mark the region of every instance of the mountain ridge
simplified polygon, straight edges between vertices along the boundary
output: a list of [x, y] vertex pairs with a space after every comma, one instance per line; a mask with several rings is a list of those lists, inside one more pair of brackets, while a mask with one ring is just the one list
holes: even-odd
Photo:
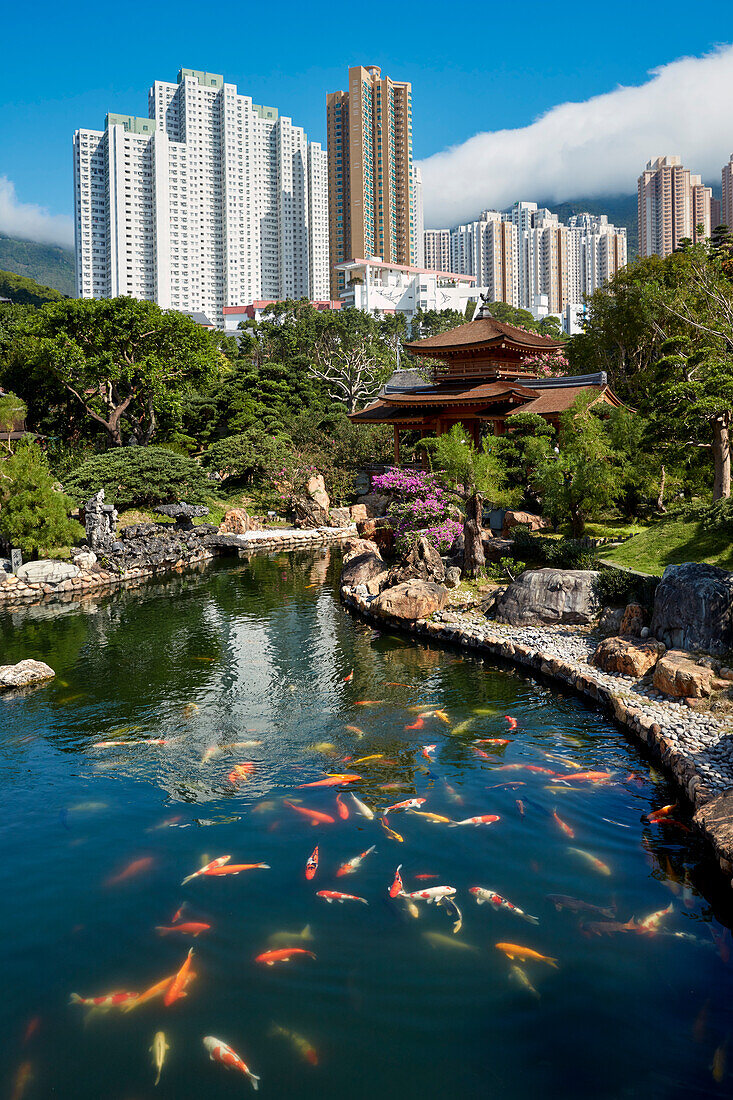
[[67, 297], [75, 296], [75, 266], [73, 250], [53, 245], [49, 245], [13, 237], [0, 232], [0, 270], [14, 273], [56, 290]]

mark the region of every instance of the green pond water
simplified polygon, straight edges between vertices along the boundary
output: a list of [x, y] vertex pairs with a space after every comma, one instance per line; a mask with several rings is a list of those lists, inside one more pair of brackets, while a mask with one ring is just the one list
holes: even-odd
[[[202, 1039], [213, 1035], [230, 1045], [260, 1079], [261, 1096], [326, 1100], [348, 1097], [676, 1098], [730, 1095], [728, 1048], [733, 1029], [729, 899], [680, 809], [670, 825], [646, 823], [645, 814], [677, 800], [675, 790], [609, 720], [576, 698], [477, 658], [373, 629], [347, 615], [337, 600], [338, 555], [321, 551], [256, 557], [85, 603], [79, 609], [37, 608], [0, 616], [0, 662], [36, 656], [56, 669], [57, 680], [30, 693], [0, 697], [1, 919], [0, 1082], [8, 1098], [217, 1100], [251, 1093], [249, 1078], [210, 1059]], [[141, 994], [178, 972], [192, 946], [194, 974], [184, 996], [166, 1006], [161, 993], [127, 1012], [69, 1004], [72, 992], [89, 999], [126, 991]], [[388, 897], [398, 863], [406, 892], [449, 884], [463, 919], [442, 906]], [[456, 827], [408, 812], [391, 811], [387, 835], [378, 811], [411, 796], [426, 799], [420, 809], [455, 821], [493, 813], [495, 824]], [[345, 788], [300, 788], [331, 773], [359, 774], [350, 788], [377, 816], [360, 817]], [[204, 864], [227, 854], [232, 864], [267, 863], [269, 868], [181, 881]], [[539, 922], [475, 901], [473, 885], [498, 893]], [[272, 947], [310, 950], [270, 967], [255, 959]], [[161, 1030], [169, 1047], [158, 1086], [150, 1047]], [[340, 864], [376, 845], [355, 874], [337, 877]], [[511, 959], [496, 944], [513, 944], [551, 959]], [[191, 923], [209, 925], [197, 938], [156, 928]], [[339, 890], [367, 900], [328, 904], [319, 890]], [[320, 860], [314, 880], [305, 880], [305, 863], [317, 844]], [[565, 900], [559, 910], [548, 895], [560, 895], [606, 911], [604, 916]], [[604, 783], [571, 777], [588, 770], [611, 773]], [[315, 825], [297, 808], [314, 810], [333, 819]], [[250, 774], [229, 779], [236, 764]]]

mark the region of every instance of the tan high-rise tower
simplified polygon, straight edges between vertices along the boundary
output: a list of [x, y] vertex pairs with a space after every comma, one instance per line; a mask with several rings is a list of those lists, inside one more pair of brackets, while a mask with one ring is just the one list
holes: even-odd
[[412, 133], [411, 84], [382, 77], [380, 68], [358, 66], [349, 69], [349, 90], [327, 94], [327, 113], [330, 259], [331, 263], [331, 297], [335, 299], [343, 288], [344, 273], [335, 271], [336, 264], [356, 259], [367, 259], [375, 255], [389, 262], [412, 265], [417, 261], [417, 231], [412, 166]]
[[696, 242], [710, 235], [710, 205], [713, 191], [702, 184], [700, 176], [692, 175], [682, 164], [679, 156], [665, 156], [649, 161], [638, 180], [639, 255], [643, 257], [655, 254], [665, 258], [677, 249], [684, 237]]

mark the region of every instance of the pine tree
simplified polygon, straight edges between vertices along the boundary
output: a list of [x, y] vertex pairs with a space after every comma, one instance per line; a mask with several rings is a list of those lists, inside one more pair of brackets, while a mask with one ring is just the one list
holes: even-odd
[[54, 481], [44, 454], [37, 442], [24, 440], [18, 446], [14, 454], [0, 464], [0, 534], [12, 547], [18, 547], [26, 553], [66, 546], [81, 538], [84, 532], [81, 526], [67, 515], [74, 503], [68, 497], [54, 489]]

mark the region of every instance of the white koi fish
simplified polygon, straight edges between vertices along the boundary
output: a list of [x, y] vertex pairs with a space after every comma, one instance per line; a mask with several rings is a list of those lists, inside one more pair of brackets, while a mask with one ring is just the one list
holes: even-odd
[[495, 910], [504, 909], [534, 924], [539, 924], [539, 919], [524, 912], [518, 907], [497, 893], [490, 889], [477, 886], [471, 886], [468, 891], [475, 897], [477, 904], [490, 903]]
[[404, 894], [409, 899], [419, 901], [425, 901], [429, 904], [440, 901], [445, 898], [453, 898], [457, 892], [455, 887], [449, 886], [437, 886]]
[[365, 851], [342, 864], [336, 872], [336, 877], [341, 877], [345, 875], [354, 873], [358, 869], [365, 858], [376, 850], [376, 846], [373, 845]]
[[373, 820], [375, 815], [373, 811], [353, 793], [349, 792], [356, 811], [360, 815], [368, 820]]
[[227, 1068], [233, 1068], [243, 1073], [249, 1080], [254, 1090], [258, 1090], [260, 1077], [252, 1073], [248, 1067], [237, 1053], [223, 1041], [212, 1036], [205, 1036], [202, 1042], [209, 1053], [210, 1059], [221, 1063]]
[[383, 812], [385, 816], [394, 811], [415, 810], [425, 803], [426, 799], [423, 797], [405, 799], [388, 807]]
[[219, 857], [207, 863], [198, 870], [182, 880], [182, 886], [195, 878], [206, 874], [215, 869], [223, 866], [231, 859], [230, 855]]
[[460, 821], [453, 821], [449, 823], [449, 827], [490, 825], [500, 820], [499, 815], [490, 814], [486, 814], [468, 818]]

